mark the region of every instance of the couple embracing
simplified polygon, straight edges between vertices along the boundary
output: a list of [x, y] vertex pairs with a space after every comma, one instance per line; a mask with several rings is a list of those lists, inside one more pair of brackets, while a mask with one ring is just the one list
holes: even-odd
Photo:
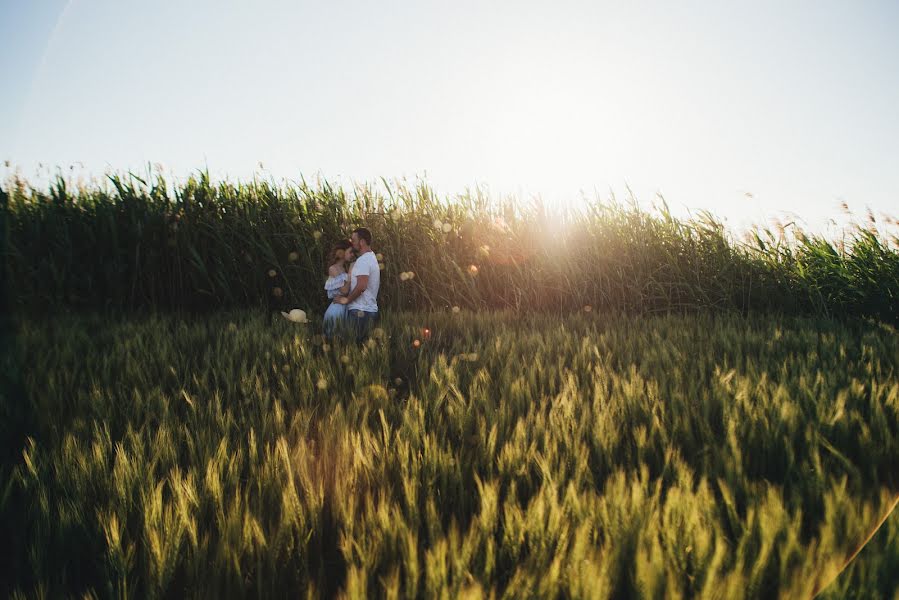
[[363, 342], [379, 319], [377, 297], [380, 284], [380, 268], [377, 258], [371, 248], [372, 240], [371, 232], [365, 228], [358, 228], [352, 232], [351, 240], [342, 240], [334, 245], [328, 257], [328, 277], [323, 288], [332, 302], [325, 313], [323, 323], [323, 333], [328, 338], [332, 338], [342, 330], [354, 336], [358, 343]]

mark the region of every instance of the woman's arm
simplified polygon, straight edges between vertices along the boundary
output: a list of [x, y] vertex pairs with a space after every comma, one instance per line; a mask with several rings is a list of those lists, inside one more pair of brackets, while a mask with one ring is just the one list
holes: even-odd
[[[330, 288], [332, 291], [336, 291], [334, 298], [347, 295], [350, 290], [350, 280], [348, 277], [346, 281], [341, 287], [334, 290], [334, 287]], [[332, 265], [328, 270], [329, 277], [332, 278], [336, 277], [345, 272], [336, 265]], [[326, 289], [328, 289], [328, 285], [326, 282]]]

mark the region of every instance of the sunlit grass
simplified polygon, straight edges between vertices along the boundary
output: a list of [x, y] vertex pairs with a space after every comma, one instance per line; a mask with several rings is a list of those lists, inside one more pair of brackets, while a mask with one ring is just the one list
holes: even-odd
[[[581, 310], [563, 318], [513, 313], [388, 313], [370, 346], [323, 345], [310, 327], [279, 319], [268, 326], [259, 312], [222, 312], [199, 318], [101, 314], [23, 320], [17, 324], [16, 352], [23, 397], [4, 396], [4, 439], [19, 457], [4, 464], [0, 514], [16, 550], [4, 569], [5, 592], [138, 596], [204, 595], [396, 597], [695, 597], [730, 598], [805, 597], [836, 574], [896, 497], [899, 448], [899, 352], [892, 327], [826, 320], [715, 315], [643, 317], [614, 316]], [[880, 596], [894, 592], [898, 524], [894, 517], [829, 590], [833, 597]]]
[[21, 311], [62, 307], [213, 310], [269, 304], [321, 314], [327, 301], [320, 289], [329, 245], [361, 224], [372, 229], [382, 271], [380, 302], [391, 309], [502, 309], [571, 312], [589, 306], [598, 312], [663, 313], [704, 310], [840, 316], [868, 316], [899, 324], [899, 242], [892, 218], [879, 222], [872, 215], [852, 226], [839, 241], [806, 234], [792, 225], [756, 230], [737, 241], [712, 214], [702, 213], [692, 220], [678, 220], [662, 205], [649, 213], [630, 203], [595, 201], [579, 212], [553, 213], [537, 202], [514, 198], [494, 203], [478, 190], [440, 199], [424, 184], [335, 188], [326, 183], [212, 182], [204, 172], [174, 186], [157, 173], [147, 178], [113, 174], [105, 185], [96, 183], [72, 189], [61, 177], [48, 190], [37, 190], [17, 178], [4, 183], [0, 196], [8, 236], [4, 251], [14, 306]]

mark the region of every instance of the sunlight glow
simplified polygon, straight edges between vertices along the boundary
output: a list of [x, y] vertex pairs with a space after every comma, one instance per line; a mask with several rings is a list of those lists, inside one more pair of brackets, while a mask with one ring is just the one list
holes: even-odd
[[[893, 107], [899, 103], [899, 48], [889, 27], [897, 9], [886, 4], [814, 6], [816, 18], [809, 21], [807, 7], [762, 2], [751, 7], [579, 4], [399, 5], [390, 11], [369, 4], [323, 5], [272, 2], [267, 5], [222, 5], [206, 0], [188, 4], [169, 2], [137, 5], [108, 2], [61, 2], [50, 37], [36, 40], [28, 50], [38, 56], [0, 107], [0, 133], [9, 131], [1, 151], [31, 179], [39, 163], [56, 168], [81, 163], [87, 176], [101, 176], [106, 169], [139, 171], [157, 160], [176, 178], [207, 168], [214, 179], [322, 177], [341, 186], [398, 178], [423, 178], [442, 196], [479, 186], [495, 198], [540, 199], [560, 210], [583, 207], [586, 200], [632, 197], [646, 207], [662, 194], [677, 217], [707, 209], [737, 229], [796, 213], [808, 227], [822, 232], [840, 218], [839, 203], [847, 200], [855, 211], [889, 212], [899, 194], [899, 124]], [[12, 17], [27, 19], [28, 9], [15, 8]]]

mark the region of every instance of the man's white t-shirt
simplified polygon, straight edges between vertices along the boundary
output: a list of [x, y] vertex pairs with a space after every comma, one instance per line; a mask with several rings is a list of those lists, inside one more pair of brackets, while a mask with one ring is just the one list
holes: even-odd
[[357, 258], [352, 268], [351, 277], [351, 291], [355, 289], [357, 285], [357, 278], [361, 275], [368, 275], [369, 279], [366, 289], [351, 303], [347, 306], [348, 310], [360, 310], [368, 312], [378, 312], [377, 298], [380, 282], [380, 269], [374, 252], [368, 251]]

